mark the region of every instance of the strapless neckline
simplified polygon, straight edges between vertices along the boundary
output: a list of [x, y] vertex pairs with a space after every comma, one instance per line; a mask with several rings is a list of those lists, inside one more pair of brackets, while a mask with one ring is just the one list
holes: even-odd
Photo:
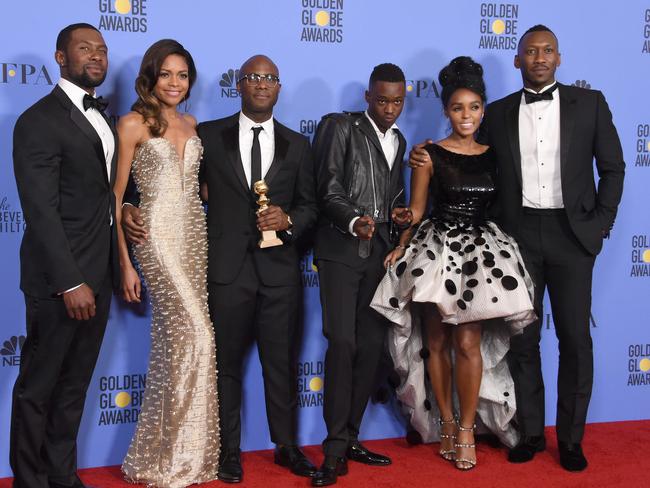
[[192, 135], [186, 139], [184, 143], [182, 148], [183, 150], [182, 154], [178, 152], [178, 148], [172, 141], [167, 138], [163, 137], [153, 137], [148, 139], [144, 141], [141, 145], [142, 146], [147, 143], [151, 143], [153, 141], [157, 141], [159, 140], [166, 141], [179, 161], [184, 163], [186, 152], [187, 146], [191, 140], [198, 139], [200, 143], [200, 138], [196, 135]]

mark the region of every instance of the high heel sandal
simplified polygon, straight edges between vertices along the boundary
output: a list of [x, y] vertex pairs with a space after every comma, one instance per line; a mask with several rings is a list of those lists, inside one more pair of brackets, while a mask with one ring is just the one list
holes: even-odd
[[452, 446], [456, 446], [455, 445], [456, 438], [455, 429], [453, 434], [446, 434], [442, 433], [443, 426], [451, 424], [455, 426], [458, 424], [454, 416], [449, 420], [444, 420], [441, 416], [438, 420], [440, 427], [440, 431], [441, 447], [439, 453], [442, 458], [448, 461], [454, 461], [456, 452], [455, 447], [451, 449], [447, 450], [442, 449], [442, 439], [452, 439]]
[[[455, 460], [456, 468], [462, 470], [469, 470], [475, 467], [477, 463], [476, 459], [458, 458], [458, 456]], [[455, 443], [454, 446], [457, 452], [458, 448], [470, 449], [475, 449], [475, 443], [470, 444], [464, 443]], [[464, 427], [458, 421], [458, 432], [471, 432], [475, 429], [476, 425], [468, 428]]]

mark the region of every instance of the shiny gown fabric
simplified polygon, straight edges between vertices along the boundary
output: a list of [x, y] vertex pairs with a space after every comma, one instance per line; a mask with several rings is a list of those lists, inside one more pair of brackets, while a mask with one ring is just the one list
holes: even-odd
[[216, 479], [220, 446], [214, 334], [207, 307], [207, 238], [205, 214], [198, 195], [198, 173], [202, 150], [200, 139], [194, 135], [187, 141], [181, 155], [170, 141], [161, 137], [150, 139], [137, 148], [132, 167], [133, 174], [140, 196], [140, 207], [148, 236], [146, 243], [135, 246], [135, 255], [141, 266], [152, 305], [151, 346], [145, 396], [136, 431], [122, 467], [128, 480], [164, 488], [177, 488]]

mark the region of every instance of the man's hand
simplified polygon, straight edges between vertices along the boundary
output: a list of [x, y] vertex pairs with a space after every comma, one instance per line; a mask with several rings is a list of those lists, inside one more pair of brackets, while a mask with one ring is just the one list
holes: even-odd
[[76, 289], [63, 293], [63, 300], [68, 314], [70, 318], [78, 320], [88, 320], [95, 316], [96, 307], [94, 294], [91, 288], [87, 284], [83, 284]]
[[427, 145], [434, 142], [428, 138], [425, 142], [414, 145], [409, 154], [408, 166], [414, 169], [424, 166], [431, 163], [431, 160], [428, 152], [423, 148]]
[[407, 207], [397, 207], [393, 209], [391, 216], [392, 221], [400, 228], [408, 227], [412, 223], [413, 219], [413, 215], [411, 210]]
[[375, 222], [371, 217], [367, 216], [362, 216], [355, 221], [353, 225], [353, 230], [359, 239], [364, 240], [370, 240], [374, 234], [375, 228]]
[[144, 222], [141, 217], [141, 213], [139, 208], [132, 205], [124, 205], [122, 208], [122, 226], [126, 239], [130, 242], [136, 244], [142, 244], [147, 240], [148, 236], [144, 227]]
[[288, 221], [288, 217], [280, 207], [271, 204], [267, 209], [258, 213], [257, 222], [257, 226], [260, 231], [283, 231], [289, 229], [290, 226]]

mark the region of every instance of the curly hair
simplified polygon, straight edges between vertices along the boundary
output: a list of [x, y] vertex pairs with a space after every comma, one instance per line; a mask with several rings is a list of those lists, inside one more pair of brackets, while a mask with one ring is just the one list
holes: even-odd
[[453, 93], [457, 90], [462, 88], [470, 90], [479, 95], [484, 103], [486, 100], [486, 89], [483, 77], [483, 70], [482, 66], [471, 58], [466, 56], [459, 56], [454, 59], [439, 72], [439, 81], [442, 88], [441, 95], [441, 99], [445, 108], [446, 108]]
[[138, 98], [130, 109], [141, 114], [149, 128], [150, 133], [155, 137], [160, 137], [165, 133], [168, 123], [162, 116], [161, 103], [152, 91], [158, 80], [162, 66], [166, 58], [171, 55], [178, 55], [184, 58], [188, 66], [189, 88], [183, 100], [189, 99], [191, 89], [197, 77], [197, 71], [191, 54], [177, 41], [170, 39], [159, 40], [148, 48], [143, 57], [138, 76], [135, 82], [135, 88]]

